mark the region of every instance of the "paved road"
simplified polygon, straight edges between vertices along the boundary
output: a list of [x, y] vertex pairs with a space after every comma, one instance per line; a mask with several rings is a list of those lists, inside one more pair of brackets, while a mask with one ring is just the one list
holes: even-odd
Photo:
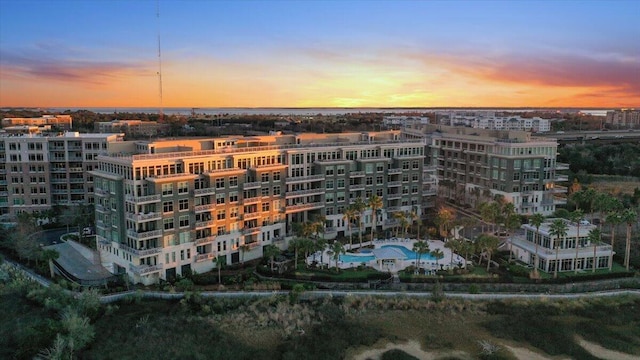
[[37, 243], [41, 246], [47, 246], [56, 244], [61, 243], [60, 237], [68, 232], [67, 231], [66, 228], [60, 228], [58, 229], [44, 230], [33, 234], [32, 237], [36, 237]]

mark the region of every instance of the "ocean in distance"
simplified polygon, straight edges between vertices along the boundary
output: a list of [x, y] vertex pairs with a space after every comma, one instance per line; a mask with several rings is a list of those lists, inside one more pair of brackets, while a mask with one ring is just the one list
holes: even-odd
[[[163, 113], [169, 115], [190, 115], [193, 111], [197, 114], [212, 115], [220, 115], [224, 114], [237, 115], [295, 115], [299, 116], [324, 115], [338, 115], [358, 113], [418, 113], [441, 111], [492, 111], [527, 112], [541, 110], [558, 110], [558, 109], [526, 108], [527, 109], [507, 108], [369, 108], [365, 107], [361, 108], [206, 108], [168, 107], [163, 109]], [[154, 107], [88, 107], [84, 108], [74, 107], [69, 108], [59, 107], [48, 108], [48, 110], [56, 112], [86, 110], [97, 113], [106, 114], [122, 112], [131, 113], [158, 113], [160, 108]], [[559, 109], [560, 112], [575, 112], [579, 111], [588, 114], [601, 116], [605, 116], [607, 110], [588, 110], [566, 109]]]

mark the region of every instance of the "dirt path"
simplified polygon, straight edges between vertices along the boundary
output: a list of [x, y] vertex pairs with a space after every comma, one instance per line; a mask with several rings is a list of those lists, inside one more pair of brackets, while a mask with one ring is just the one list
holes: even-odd
[[578, 344], [593, 355], [602, 359], [607, 360], [638, 360], [639, 356], [624, 353], [604, 348], [596, 343], [590, 342], [576, 335], [576, 340]]
[[408, 342], [399, 344], [389, 342], [382, 348], [369, 349], [361, 352], [351, 357], [352, 360], [377, 360], [381, 359], [382, 355], [389, 350], [398, 349], [403, 351], [410, 355], [422, 360], [433, 360], [445, 356], [456, 357], [462, 360], [471, 359], [473, 358], [465, 352], [461, 351], [433, 352], [429, 352], [422, 350], [420, 344], [414, 340]]

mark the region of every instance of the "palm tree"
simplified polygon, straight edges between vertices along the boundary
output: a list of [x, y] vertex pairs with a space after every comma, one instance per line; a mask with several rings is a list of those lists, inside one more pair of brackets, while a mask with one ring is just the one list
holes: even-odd
[[218, 254], [217, 256], [212, 259], [212, 261], [216, 263], [216, 267], [218, 271], [218, 284], [221, 285], [221, 273], [222, 263], [226, 258], [226, 256], [222, 256]]
[[295, 238], [289, 242], [289, 247], [293, 249], [294, 251], [294, 270], [297, 270], [298, 264], [298, 256], [299, 252], [301, 249], [303, 244], [302, 239], [298, 238]]
[[271, 272], [275, 271], [274, 270], [273, 267], [275, 261], [275, 257], [279, 255], [280, 253], [280, 249], [274, 245], [269, 245], [263, 246], [263, 255], [264, 257], [269, 259]]
[[541, 225], [544, 221], [544, 217], [541, 213], [536, 213], [530, 218], [530, 222], [536, 229], [536, 234], [534, 235], [535, 249], [534, 269], [534, 273], [536, 276], [538, 272], [539, 260], [538, 250], [539, 248], [539, 243], [541, 238], [539, 229]]
[[360, 247], [362, 248], [362, 235], [363, 231], [362, 226], [362, 221], [364, 216], [364, 212], [367, 206], [365, 202], [361, 197], [357, 197], [352, 205], [354, 209], [358, 214], [359, 239], [360, 243]]
[[246, 252], [250, 251], [251, 247], [249, 245], [245, 244], [244, 244], [240, 246], [239, 249], [241, 252], [241, 261], [244, 265], [244, 256]]
[[374, 235], [377, 225], [377, 212], [383, 207], [383, 203], [382, 198], [374, 194], [368, 200], [368, 205], [371, 209], [372, 213], [372, 220], [371, 237], [371, 241], [373, 241]]
[[500, 240], [498, 237], [491, 235], [485, 233], [480, 235], [477, 240], [477, 246], [480, 252], [485, 252], [487, 256], [487, 266], [486, 270], [489, 271], [491, 260], [492, 254], [497, 248], [499, 246]]
[[613, 257], [615, 241], [615, 235], [616, 227], [622, 222], [621, 213], [616, 211], [608, 214], [605, 221], [609, 224], [610, 228], [610, 238], [611, 250], [609, 262], [609, 271], [612, 271]]
[[601, 242], [601, 232], [598, 228], [594, 228], [589, 232], [588, 237], [589, 240], [593, 246], [593, 253], [592, 272], [595, 272], [597, 265], [597, 259], [596, 255], [597, 247]]
[[449, 208], [442, 206], [438, 211], [436, 217], [434, 221], [437, 226], [438, 226], [440, 234], [443, 237], [448, 238], [449, 234], [449, 230], [454, 221], [455, 217], [453, 211]]
[[417, 240], [413, 245], [412, 251], [416, 253], [416, 274], [418, 274], [420, 268], [420, 264], [421, 256], [424, 254], [429, 253], [430, 249], [429, 248], [428, 242], [423, 240]]
[[621, 218], [622, 222], [627, 224], [626, 233], [626, 243], [625, 252], [624, 265], [627, 271], [629, 271], [630, 263], [629, 265], [630, 259], [631, 237], [631, 230], [634, 223], [637, 222], [638, 215], [637, 212], [631, 209], [627, 209], [622, 213]]
[[340, 254], [344, 253], [345, 251], [343, 245], [338, 241], [334, 241], [330, 248], [330, 255], [334, 258], [335, 262], [336, 271], [339, 272], [338, 262], [339, 260]]
[[519, 215], [515, 212], [515, 208], [513, 203], [507, 203], [504, 207], [505, 215], [504, 213], [505, 223], [505, 228], [510, 232], [509, 239], [509, 246], [510, 244], [509, 253], [509, 263], [512, 259], [513, 249], [512, 241], [513, 243], [513, 232], [521, 226], [521, 220]]
[[420, 238], [420, 217], [418, 214], [417, 209], [413, 209], [409, 214], [409, 216], [411, 220], [412, 223], [416, 222], [417, 226], [417, 236], [416, 234], [418, 241]]
[[578, 271], [577, 262], [579, 250], [580, 232], [580, 227], [581, 223], [580, 223], [584, 215], [584, 213], [579, 209], [578, 209], [573, 212], [569, 214], [569, 220], [575, 223], [577, 231], [576, 235], [575, 246], [574, 268], [574, 272], [576, 275]]
[[324, 236], [326, 224], [326, 217], [322, 215], [316, 215], [313, 220], [312, 225], [314, 229], [314, 233], [317, 235], [320, 235], [321, 238], [324, 239]]
[[429, 253], [436, 259], [436, 265], [439, 266], [439, 259], [442, 259], [444, 256], [444, 254], [441, 249], [438, 248], [433, 250]]
[[410, 225], [409, 218], [408, 220], [407, 216], [404, 216], [400, 218], [400, 226], [403, 230], [403, 237], [405, 238], [407, 237], [408, 229]]
[[566, 236], [568, 229], [567, 225], [563, 219], [555, 219], [550, 226], [549, 235], [556, 236], [555, 247], [555, 255], [554, 278], [558, 278], [558, 269], [559, 267], [558, 260], [560, 244], [560, 239]]
[[482, 219], [482, 232], [486, 231], [485, 230], [485, 224], [491, 223], [492, 213], [491, 209], [489, 205], [491, 203], [484, 202], [480, 204], [478, 206], [478, 210]]
[[453, 264], [453, 259], [454, 253], [460, 252], [460, 250], [464, 241], [460, 239], [454, 238], [443, 245], [451, 251], [450, 264]]
[[395, 221], [394, 224], [394, 226], [396, 230], [396, 237], [400, 236], [399, 235], [399, 228], [400, 230], [402, 220], [405, 219], [405, 213], [400, 211], [396, 211], [398, 212], [394, 212], [392, 215]]
[[343, 219], [347, 222], [347, 225], [349, 233], [350, 244], [350, 248], [351, 250], [353, 244], [352, 239], [352, 222], [358, 217], [358, 213], [354, 206], [348, 206], [344, 211], [343, 215]]
[[475, 250], [475, 244], [472, 242], [463, 240], [461, 243], [460, 251], [465, 254], [465, 262], [464, 267], [466, 270], [469, 260], [469, 254], [472, 254]]

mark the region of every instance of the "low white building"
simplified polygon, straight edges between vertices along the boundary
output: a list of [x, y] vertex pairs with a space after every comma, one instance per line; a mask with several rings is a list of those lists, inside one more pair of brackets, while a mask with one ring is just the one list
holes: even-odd
[[[558, 239], [551, 234], [551, 226], [554, 219], [545, 219], [538, 230], [531, 224], [526, 224], [521, 227], [525, 230], [524, 236], [515, 236], [511, 238], [512, 244], [512, 251], [516, 259], [531, 265], [535, 265], [536, 241], [538, 245], [537, 253], [539, 257], [538, 269], [549, 273], [555, 271], [556, 259], [560, 265], [558, 271], [573, 271], [577, 268], [580, 271], [592, 270], [594, 262], [594, 245], [595, 249], [596, 269], [608, 268], [614, 252], [609, 244], [594, 244], [589, 239], [589, 232], [598, 227], [584, 222], [578, 224], [565, 219], [561, 219], [567, 224], [567, 235]], [[556, 258], [556, 242], [558, 246], [558, 254]], [[577, 243], [577, 254], [576, 251], [576, 241]]]

